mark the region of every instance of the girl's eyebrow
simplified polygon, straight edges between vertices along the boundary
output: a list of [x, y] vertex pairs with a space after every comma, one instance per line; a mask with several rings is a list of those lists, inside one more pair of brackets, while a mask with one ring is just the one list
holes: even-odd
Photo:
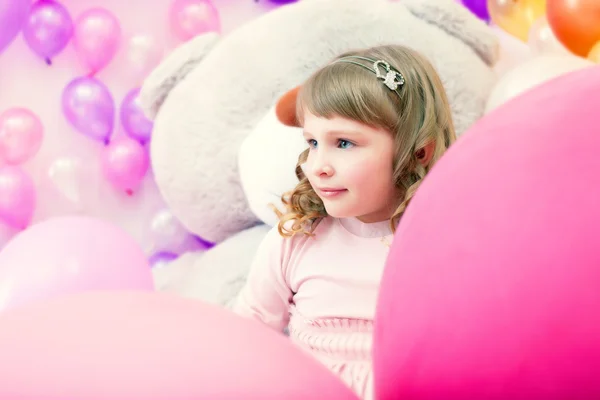
[[[363, 134], [359, 131], [353, 130], [331, 130], [326, 132], [326, 135], [333, 136], [354, 136], [361, 135]], [[315, 136], [310, 133], [306, 131], [303, 131], [303, 135], [304, 137], [309, 136]]]

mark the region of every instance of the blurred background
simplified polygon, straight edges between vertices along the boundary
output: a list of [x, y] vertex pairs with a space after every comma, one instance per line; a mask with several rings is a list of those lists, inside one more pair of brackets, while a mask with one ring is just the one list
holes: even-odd
[[[186, 232], [165, 206], [154, 183], [148, 152], [153, 124], [143, 116], [136, 99], [136, 91], [150, 71], [179, 44], [203, 32], [216, 31], [226, 34], [246, 22], [294, 1], [253, 0], [48, 0], [0, 0], [0, 248], [17, 233], [37, 222], [60, 215], [81, 214], [101, 218], [123, 228], [138, 242], [153, 265], [174, 259], [186, 251], [211, 248], [211, 244]], [[598, 61], [600, 47], [588, 45], [590, 38], [570, 35], [568, 28], [550, 24], [545, 1], [465, 0], [459, 2], [493, 27], [501, 42], [501, 57], [496, 69], [500, 79], [487, 107], [492, 109], [518, 93], [545, 80]], [[564, 24], [581, 24], [583, 8], [578, 11], [576, 2]], [[568, 32], [557, 39], [556, 32]]]

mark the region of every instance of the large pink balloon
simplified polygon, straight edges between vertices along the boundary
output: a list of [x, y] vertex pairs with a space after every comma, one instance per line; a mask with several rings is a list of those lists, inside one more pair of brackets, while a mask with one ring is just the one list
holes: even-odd
[[18, 164], [28, 160], [36, 154], [41, 146], [43, 137], [43, 126], [38, 116], [30, 110], [25, 108], [18, 107], [6, 110], [0, 114], [0, 158], [11, 164]]
[[374, 340], [374, 373], [377, 399], [436, 400], [517, 400], [585, 400], [600, 399], [600, 173], [598, 111], [600, 100], [600, 67], [576, 72], [545, 84], [506, 104], [482, 119], [451, 148], [423, 183], [401, 222], [393, 243], [382, 280]]
[[74, 26], [74, 34], [73, 41], [75, 49], [82, 63], [92, 75], [101, 70], [111, 62], [115, 55], [119, 47], [122, 33], [119, 21], [109, 10], [102, 8], [92, 8], [83, 12], [76, 20]]
[[255, 321], [240, 317], [223, 308], [192, 300], [160, 293], [124, 292], [105, 292], [67, 296], [0, 315], [0, 398], [32, 398], [60, 400], [85, 399], [104, 400], [125, 399], [170, 400], [229, 400], [233, 399], [290, 400], [320, 399], [335, 400], [357, 400], [354, 394], [335, 376], [317, 361], [296, 347], [284, 336]]
[[105, 221], [89, 217], [78, 216], [52, 218], [34, 225], [14, 237], [0, 253], [0, 310], [40, 299], [46, 299], [58, 295], [93, 290], [107, 290], [130, 289], [153, 290], [153, 283], [149, 264], [145, 255], [134, 239], [119, 228]]

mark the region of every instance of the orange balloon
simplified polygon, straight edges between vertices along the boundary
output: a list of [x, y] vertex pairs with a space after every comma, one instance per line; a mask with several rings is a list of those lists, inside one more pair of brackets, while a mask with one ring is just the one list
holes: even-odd
[[548, 0], [547, 7], [547, 18], [556, 36], [562, 44], [574, 53], [582, 57], [587, 57], [592, 48], [600, 39], [600, 0]]
[[505, 31], [525, 42], [527, 42], [530, 30], [535, 21], [544, 15], [546, 11], [546, 0], [487, 0], [488, 11], [493, 22]]
[[587, 58], [592, 61], [600, 64], [600, 41], [598, 41], [592, 48]]

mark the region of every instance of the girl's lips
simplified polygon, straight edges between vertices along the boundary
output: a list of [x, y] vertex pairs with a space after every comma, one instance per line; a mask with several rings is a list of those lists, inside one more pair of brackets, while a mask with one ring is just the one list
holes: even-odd
[[348, 191], [346, 190], [348, 189], [344, 189], [324, 188], [317, 189], [321, 195], [321, 196], [329, 198], [338, 196]]

